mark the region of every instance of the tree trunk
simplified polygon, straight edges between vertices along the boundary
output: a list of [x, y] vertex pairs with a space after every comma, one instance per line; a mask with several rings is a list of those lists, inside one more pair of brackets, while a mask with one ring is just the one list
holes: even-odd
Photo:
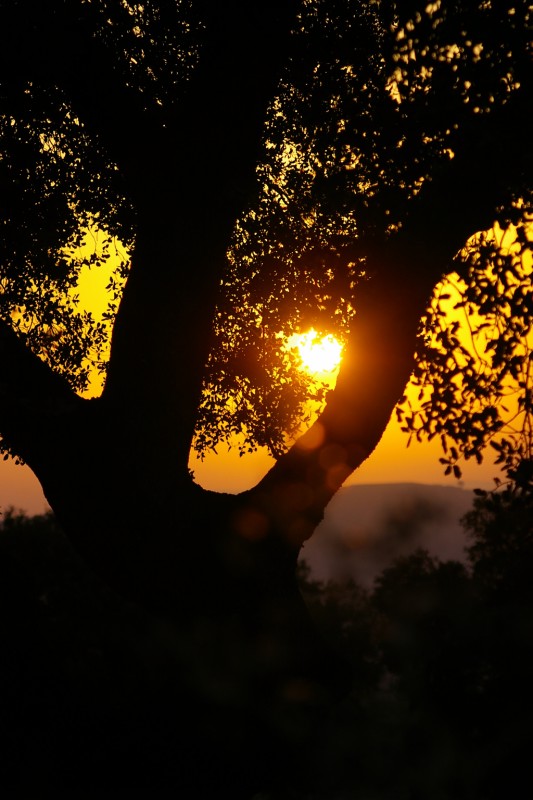
[[[0, 331], [1, 356], [14, 377], [11, 395], [2, 396], [5, 435], [39, 478], [46, 496], [69, 540], [111, 588], [165, 622], [173, 643], [172, 662], [180, 689], [171, 698], [180, 708], [181, 721], [169, 736], [179, 753], [167, 754], [166, 767], [177, 786], [213, 791], [221, 776], [234, 792], [259, 786], [268, 767], [272, 779], [280, 778], [288, 764], [294, 770], [311, 744], [329, 703], [347, 684], [342, 664], [328, 651], [309, 621], [296, 582], [295, 567], [300, 548], [322, 518], [325, 507], [347, 476], [373, 451], [408, 380], [416, 346], [417, 327], [430, 290], [455, 253], [464, 230], [448, 231], [447, 248], [422, 214], [421, 224], [367, 252], [367, 262], [373, 279], [359, 286], [358, 311], [336, 390], [316, 425], [283, 457], [254, 489], [237, 496], [212, 494], [195, 485], [187, 471], [187, 458], [207, 339], [192, 345], [194, 360], [187, 353], [188, 342], [178, 336], [191, 325], [195, 331], [206, 322], [187, 311], [178, 319], [150, 317], [150, 329], [143, 341], [140, 311], [148, 289], [143, 280], [151, 249], [157, 261], [166, 244], [157, 234], [140, 242], [114, 339], [110, 381], [101, 398], [85, 401], [78, 398], [7, 330]], [[201, 258], [221, 258], [228, 228], [211, 226], [210, 253], [201, 252]], [[183, 356], [187, 369], [182, 387], [171, 365]], [[196, 286], [181, 295], [184, 306], [198, 299]], [[174, 402], [182, 402], [179, 424], [175, 424]], [[153, 774], [153, 763], [143, 775]]]
[[[492, 155], [491, 118], [482, 144], [475, 137], [412, 199], [402, 232], [381, 242], [357, 242], [373, 279], [358, 286], [356, 319], [337, 386], [319, 420], [253, 489], [238, 496], [218, 495], [195, 486], [186, 467], [211, 337], [210, 327], [232, 227], [253, 184], [266, 103], [273, 96], [297, 3], [286, 0], [259, 6], [240, 0], [224, 4], [206, 0], [207, 37], [202, 63], [192, 77], [179, 109], [171, 105], [165, 122], [144, 108], [142, 95], [125, 86], [85, 22], [98, 4], [81, 4], [73, 21], [64, 2], [43, 21], [49, 40], [37, 24], [29, 32], [16, 84], [36, 80], [62, 87], [80, 117], [117, 164], [138, 214], [138, 231], [131, 272], [116, 321], [107, 383], [101, 398], [84, 402], [30, 353], [8, 327], [0, 323], [1, 392], [0, 415], [4, 440], [32, 467], [67, 537], [112, 590], [150, 612], [152, 639], [168, 656], [157, 701], [162, 708], [167, 700], [174, 715], [159, 713], [150, 766], [138, 766], [119, 783], [135, 752], [124, 722], [118, 726], [130, 745], [114, 765], [117, 787], [130, 783], [151, 788], [165, 776], [190, 796], [214, 795], [222, 781], [226, 794], [247, 796], [270, 773], [274, 781], [288, 763], [295, 771], [330, 700], [346, 686], [343, 668], [310, 625], [294, 575], [299, 550], [317, 526], [332, 495], [377, 445], [412, 370], [418, 324], [430, 291], [469, 235], [492, 221], [494, 209], [523, 165], [520, 159], [498, 177], [486, 169]], [[142, 727], [129, 707], [125, 718], [138, 730]], [[148, 693], [139, 718], [149, 724]], [[104, 736], [107, 716], [90, 731]], [[78, 766], [92, 769], [78, 745]], [[61, 743], [74, 756], [67, 745], [69, 728]], [[154, 633], [157, 617], [165, 626]]]
[[[347, 670], [337, 655], [330, 651], [312, 626], [297, 588], [294, 570], [297, 548], [287, 547], [281, 538], [257, 535], [255, 513], [246, 496], [218, 495], [155, 472], [151, 463], [140, 463], [133, 450], [117, 443], [110, 452], [109, 439], [88, 423], [83, 430], [83, 449], [68, 436], [53, 438], [59, 472], [55, 473], [50, 464], [35, 470], [64, 531], [94, 570], [120, 596], [149, 612], [148, 633], [139, 637], [138, 650], [125, 665], [124, 679], [131, 683], [124, 708], [106, 697], [107, 678], [86, 723], [87, 705], [100, 679], [68, 674], [61, 701], [79, 708], [80, 722], [72, 720], [64, 740], [50, 722], [51, 735], [58, 737], [55, 759], [65, 782], [65, 770], [74, 770], [73, 777], [89, 770], [93, 788], [117, 785], [173, 786], [199, 798], [218, 791], [222, 782], [228, 795], [248, 797], [269, 783], [283, 783], [288, 770], [297, 775], [313, 745], [330, 702], [347, 687]], [[54, 668], [56, 655], [47, 655], [33, 665], [45, 687], [39, 712], [29, 708], [26, 725], [42, 724], [49, 695], [54, 696], [43, 675]], [[83, 608], [73, 611], [73, 624], [84, 626]], [[108, 669], [111, 676], [119, 663], [110, 656]], [[113, 736], [122, 740], [115, 760]], [[55, 680], [60, 680], [66, 668], [60, 662]], [[140, 746], [142, 762], [136, 763], [135, 748]], [[118, 628], [118, 635], [126, 637], [128, 628]], [[100, 458], [105, 443], [106, 459]]]

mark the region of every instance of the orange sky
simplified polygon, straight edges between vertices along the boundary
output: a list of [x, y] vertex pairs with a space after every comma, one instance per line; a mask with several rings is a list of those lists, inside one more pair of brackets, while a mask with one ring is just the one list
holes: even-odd
[[[427, 444], [414, 443], [406, 449], [406, 438], [393, 418], [390, 423], [378, 447], [363, 466], [347, 480], [347, 484], [363, 483], [414, 482], [455, 486], [462, 485], [466, 488], [493, 488], [493, 477], [499, 473], [491, 459], [478, 466], [474, 461], [463, 465], [463, 482], [444, 476], [443, 467], [438, 461], [441, 452], [437, 441]], [[239, 458], [236, 448], [227, 453], [221, 449], [219, 456], [209, 455], [203, 462], [193, 459], [191, 464], [197, 480], [205, 487], [216, 491], [237, 492], [253, 486], [273, 462], [264, 451]], [[12, 505], [32, 513], [42, 513], [47, 506], [39, 484], [28, 467], [17, 467], [12, 461], [0, 462], [0, 510]]]
[[[432, 484], [461, 485], [467, 488], [493, 488], [493, 477], [499, 474], [499, 470], [492, 462], [490, 457], [480, 465], [474, 462], [467, 462], [461, 465], [463, 474], [461, 482], [444, 475], [444, 466], [437, 461], [442, 454], [439, 442], [435, 440], [430, 443], [413, 443], [407, 448], [407, 438], [393, 417], [390, 422], [378, 446], [367, 461], [347, 479], [347, 484], [360, 483], [416, 482]], [[264, 450], [239, 458], [237, 449], [228, 452], [221, 452], [216, 456], [210, 455], [202, 462], [194, 457], [190, 463], [197, 481], [206, 488], [218, 491], [237, 492], [252, 487], [274, 462]]]
[[[479, 466], [474, 461], [461, 464], [463, 474], [461, 482], [444, 475], [444, 469], [438, 459], [442, 454], [438, 440], [422, 444], [415, 442], [407, 449], [407, 439], [393, 416], [377, 448], [368, 460], [347, 480], [347, 484], [362, 483], [416, 482], [429, 484], [462, 485], [466, 488], [493, 488], [493, 478], [499, 474], [498, 468], [494, 466], [491, 452], [487, 453], [487, 459]], [[216, 491], [237, 492], [250, 488], [263, 476], [273, 462], [264, 450], [239, 458], [237, 447], [228, 452], [221, 445], [218, 455], [209, 454], [203, 462], [193, 456], [190, 464], [199, 483], [205, 487]], [[41, 513], [46, 507], [46, 502], [37, 480], [27, 467], [17, 467], [12, 461], [0, 462], [0, 509], [12, 506], [23, 509], [31, 513]], [[107, 301], [104, 289], [117, 260], [124, 257], [124, 253], [119, 250], [105, 267], [82, 272], [78, 288], [82, 304], [97, 317], [105, 310]], [[87, 246], [94, 247], [94, 235], [88, 238]], [[95, 383], [93, 393], [99, 391]]]

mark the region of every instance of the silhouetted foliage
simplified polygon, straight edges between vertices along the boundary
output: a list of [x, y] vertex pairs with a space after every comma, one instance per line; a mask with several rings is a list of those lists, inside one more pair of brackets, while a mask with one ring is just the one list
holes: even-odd
[[[354, 3], [315, 0], [301, 4], [288, 60], [277, 88], [274, 84], [257, 157], [257, 181], [232, 189], [242, 196], [214, 320], [215, 328], [196, 429], [195, 445], [201, 453], [238, 433], [245, 433], [244, 451], [264, 444], [279, 456], [302, 419], [304, 400], [313, 392], [321, 403], [325, 396], [297, 367], [297, 358], [284, 348], [282, 335], [314, 325], [346, 338], [354, 313], [354, 290], [369, 270], [367, 251], [409, 225], [425, 183], [439, 182], [458, 154], [484, 151], [494, 126], [507, 162], [497, 180], [483, 161], [481, 174], [472, 161], [472, 182], [503, 182], [493, 213], [504, 227], [514, 224], [518, 240], [511, 250], [481, 233], [455, 258], [454, 267], [464, 280], [463, 304], [470, 314], [480, 314], [474, 333], [484, 335], [482, 351], [466, 351], [455, 329], [442, 328], [437, 299], [425, 317], [418, 357], [417, 381], [432, 388], [408, 426], [420, 436], [439, 436], [452, 445], [451, 469], [460, 456], [480, 458], [487, 441], [501, 429], [505, 415], [501, 400], [507, 376], [514, 385], [522, 380], [530, 349], [524, 344], [531, 324], [530, 265], [521, 262], [530, 245], [527, 163], [528, 120], [520, 104], [529, 82], [527, 3], [430, 4]], [[5, 43], [1, 124], [3, 192], [2, 318], [79, 391], [87, 385], [89, 365], [101, 362], [110, 330], [77, 307], [75, 289], [80, 268], [104, 263], [117, 237], [132, 253], [142, 206], [139, 183], [156, 186], [161, 165], [154, 152], [154, 133], [179, 127], [180, 104], [210, 118], [201, 98], [188, 99], [214, 10], [209, 3], [144, 4], [80, 2], [70, 11], [59, 2], [27, 19], [21, 3], [4, 2], [5, 29], [24, 31], [23, 43], [9, 36]], [[101, 62], [91, 78], [101, 92], [100, 104], [74, 80], [90, 80], [79, 62], [91, 49]], [[103, 246], [82, 254], [83, 229], [96, 226], [103, 232]], [[110, 316], [113, 321], [128, 266], [125, 260], [116, 279], [111, 281]], [[144, 165], [134, 179], [127, 167], [144, 134]], [[528, 421], [530, 406], [527, 377], [517, 402]], [[86, 30], [81, 56], [72, 45], [82, 27]], [[511, 133], [497, 119], [506, 109]], [[108, 128], [121, 113], [124, 117], [113, 135]], [[63, 66], [70, 59], [75, 67], [70, 78]], [[33, 75], [46, 53], [46, 68]], [[153, 168], [152, 182], [140, 175]], [[483, 220], [488, 228], [495, 216]]]
[[[457, 562], [442, 562], [421, 550], [400, 558], [378, 576], [371, 594], [349, 584], [321, 584], [302, 571], [302, 589], [314, 618], [326, 627], [348, 653], [355, 642], [360, 661], [351, 695], [335, 711], [324, 749], [326, 754], [315, 794], [301, 794], [306, 798], [338, 798], [361, 795], [379, 799], [420, 796], [430, 798], [500, 798], [504, 792], [515, 791], [528, 779], [529, 759], [527, 744], [531, 713], [531, 670], [533, 647], [530, 534], [531, 530], [530, 495], [515, 488], [480, 495], [463, 522], [470, 537], [468, 568]], [[370, 659], [375, 666], [374, 678], [361, 683], [361, 664]]]
[[[515, 3], [468, 5], [457, 3], [451, 11], [440, 3], [401, 4], [305, 2], [293, 57], [267, 118], [259, 200], [238, 224], [230, 254], [230, 268], [216, 325], [218, 346], [210, 356], [215, 380], [201, 407], [199, 450], [233, 432], [246, 431], [262, 445], [279, 440], [272, 430], [279, 406], [289, 408], [287, 393], [267, 401], [262, 384], [283, 386], [278, 337], [312, 325], [347, 337], [353, 317], [357, 285], [366, 276], [365, 247], [408, 226], [422, 184], [440, 179], [467, 136], [475, 150], [483, 136], [483, 123], [499, 105], [504, 108], [529, 74], [526, 47], [527, 11]], [[450, 329], [439, 313], [439, 299], [447, 289], [440, 286], [422, 321], [414, 381], [431, 389], [420, 398], [407, 429], [421, 437], [440, 435], [446, 452], [453, 445], [458, 455], [451, 454], [450, 473], [460, 458], [481, 458], [487, 443], [511, 416], [504, 404], [510, 386], [514, 389], [525, 429], [514, 437], [527, 449], [531, 414], [528, 333], [531, 329], [531, 210], [529, 200], [528, 157], [520, 147], [518, 171], [526, 177], [518, 193], [511, 192], [494, 213], [505, 229], [512, 224], [516, 239], [512, 247], [490, 231], [473, 237], [452, 263], [464, 292], [460, 300], [470, 319]], [[239, 413], [207, 435], [203, 427], [217, 417], [218, 405], [239, 395]], [[463, 341], [473, 325], [474, 346], [468, 352]], [[305, 389], [290, 372], [292, 391]], [[505, 146], [509, 178], [513, 169], [509, 149]], [[513, 148], [525, 132], [513, 129]], [[246, 325], [235, 311], [245, 305]], [[269, 427], [270, 439], [260, 432]]]
[[351, 681], [358, 695], [363, 698], [365, 693], [378, 685], [381, 677], [381, 669], [378, 663], [377, 633], [379, 629], [379, 620], [371, 605], [369, 594], [352, 580], [342, 583], [331, 581], [324, 583], [311, 579], [307, 566], [302, 561], [298, 574], [300, 589], [314, 622], [331, 646], [349, 662], [351, 669]]
[[[441, 462], [445, 465], [445, 473], [461, 477], [459, 461], [474, 458], [481, 463], [489, 443], [496, 452], [495, 462], [513, 481], [518, 466], [523, 472], [532, 456], [531, 415], [531, 314], [533, 300], [531, 278], [531, 218], [527, 215], [505, 231], [497, 228], [478, 234], [457, 257], [455, 264], [458, 274], [448, 277], [439, 287], [426, 314], [413, 380], [420, 389], [417, 402], [407, 416], [407, 401], [398, 410], [398, 416], [405, 423], [405, 430], [419, 439], [440, 437], [444, 452]], [[520, 215], [523, 206], [520, 202], [515, 214]]]
[[87, 568], [60, 531], [51, 514], [31, 518], [8, 510], [2, 518], [0, 533], [0, 626], [3, 656], [0, 671], [0, 740], [3, 754], [0, 772], [0, 783], [5, 791], [25, 789], [42, 792], [54, 788], [62, 791], [99, 790], [105, 785], [114, 792], [127, 785], [165, 788], [167, 781], [175, 781], [175, 759], [169, 758], [169, 750], [184, 747], [177, 719], [186, 713], [186, 699], [178, 682], [179, 670], [174, 633], [109, 591]]
[[[301, 763], [286, 762], [282, 786], [274, 784], [261, 796], [273, 800], [289, 795], [299, 800], [333, 800], [361, 794], [380, 800], [396, 797], [496, 799], [506, 790], [519, 786], [527, 774], [533, 647], [530, 534], [531, 522], [530, 496], [509, 489], [480, 496], [464, 521], [470, 536], [468, 569], [457, 562], [442, 562], [420, 550], [399, 559], [377, 577], [371, 593], [350, 582], [316, 582], [302, 563], [299, 583], [314, 622], [336, 652], [345, 658], [351, 689], [323, 723], [320, 733], [308, 739]], [[3, 786], [52, 787], [59, 769], [62, 787], [77, 789], [80, 784], [98, 789], [103, 779], [111, 790], [128, 784], [165, 790], [180, 777], [176, 774], [215, 718], [211, 703], [202, 709], [189, 693], [192, 686], [225, 704], [229, 687], [210, 683], [213, 676], [192, 653], [183, 651], [187, 644], [176, 627], [158, 622], [110, 592], [85, 566], [69, 545], [50, 514], [32, 518], [10, 510], [4, 515], [0, 533], [1, 634], [5, 654], [1, 669]], [[225, 758], [256, 728], [246, 714], [242, 719], [232, 698], [233, 715], [226, 719], [225, 742], [219, 741], [220, 757]], [[257, 741], [268, 742], [268, 733], [256, 731]], [[200, 775], [193, 776], [197, 787], [204, 785]]]
[[[460, 456], [479, 458], [490, 440], [512, 479], [529, 481], [531, 274], [529, 261], [531, 133], [528, 5], [521, 2], [278, 0], [262, 3], [210, 0], [57, 0], [29, 6], [22, 0], [0, 0], [0, 432], [3, 451], [25, 461], [35, 473], [65, 535], [84, 560], [77, 562], [59, 533], [17, 550], [50, 520], [30, 524], [13, 513], [5, 519], [6, 591], [22, 617], [5, 615], [6, 635], [18, 654], [5, 684], [17, 687], [4, 718], [13, 726], [13, 783], [26, 745], [38, 758], [41, 782], [56, 790], [64, 778], [72, 787], [81, 768], [98, 788], [107, 766], [136, 786], [170, 785], [186, 794], [212, 794], [222, 783], [234, 797], [272, 786], [295, 790], [303, 778], [306, 751], [317, 752], [326, 710], [346, 685], [345, 671], [309, 622], [295, 580], [298, 551], [317, 526], [331, 497], [376, 446], [418, 359], [419, 407], [400, 411], [408, 433], [442, 438], [447, 472], [458, 474]], [[455, 598], [469, 596], [470, 585], [463, 569], [416, 557], [387, 573], [371, 598], [357, 588], [324, 588], [315, 608], [325, 618], [337, 617], [337, 639], [360, 653], [352, 702], [361, 724], [352, 740], [359, 743], [363, 786], [391, 789], [372, 746], [391, 736], [386, 748], [404, 785], [422, 794], [436, 787], [436, 763], [413, 749], [446, 705], [445, 741], [459, 713], [440, 663], [455, 686], [464, 662], [477, 688], [485, 674], [471, 654]], [[238, 496], [211, 493], [196, 484], [187, 466], [192, 443], [203, 452], [242, 433], [244, 451], [266, 444], [277, 462], [256, 486]], [[312, 325], [343, 337], [346, 347], [337, 387], [329, 393], [304, 376], [283, 337]], [[484, 318], [472, 331], [486, 346], [469, 352], [440, 313], [442, 290], [428, 308], [428, 298], [452, 267], [458, 271], [463, 306]], [[82, 268], [99, 269], [112, 251], [125, 252], [109, 281], [110, 305], [101, 321], [83, 310], [75, 294]], [[289, 447], [310, 392], [323, 411], [307, 433]], [[511, 381], [516, 383], [518, 429], [506, 436], [501, 414]], [[496, 222], [515, 231], [517, 244], [507, 249], [485, 232]], [[83, 398], [93, 366], [102, 368], [106, 382], [99, 398]], [[398, 688], [391, 695], [379, 687], [384, 665]], [[80, 250], [87, 230], [98, 235], [102, 247]], [[490, 169], [496, 151], [505, 154], [505, 169]], [[375, 709], [388, 734], [368, 725]], [[151, 745], [137, 734], [156, 729]], [[24, 720], [34, 717], [39, 724], [29, 734]], [[474, 721], [462, 738], [476, 737]]]
[[[258, 726], [247, 706], [247, 684], [227, 671], [224, 679], [215, 661], [249, 658], [236, 633], [234, 642], [226, 634], [214, 643], [208, 631], [198, 631], [197, 649], [178, 627], [150, 615], [113, 592], [96, 577], [73, 550], [50, 513], [32, 518], [10, 509], [4, 513], [0, 527], [0, 634], [3, 655], [0, 666], [0, 785], [4, 791], [121, 792], [127, 788], [166, 793], [177, 785], [188, 793], [208, 796], [217, 791], [221, 773], [249, 798], [249, 786], [269, 781], [262, 758], [265, 748], [273, 758], [289, 759], [292, 739], [307, 739], [305, 709], [288, 719], [277, 718], [277, 709], [272, 707]], [[201, 765], [203, 752], [210, 755], [210, 770], [205, 774]], [[257, 758], [247, 749], [250, 736], [258, 748]], [[277, 751], [279, 737], [286, 743], [287, 753]], [[244, 676], [248, 665], [242, 661], [238, 667]], [[291, 721], [294, 730], [277, 728]]]

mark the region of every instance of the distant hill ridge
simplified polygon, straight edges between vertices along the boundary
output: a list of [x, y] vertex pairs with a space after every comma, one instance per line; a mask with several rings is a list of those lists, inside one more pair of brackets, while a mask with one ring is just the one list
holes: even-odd
[[421, 547], [443, 560], [464, 560], [465, 533], [460, 520], [472, 506], [474, 495], [473, 491], [454, 486], [407, 483], [388, 483], [384, 484], [349, 485], [340, 490], [327, 508], [324, 520], [313, 537], [304, 547], [302, 557], [310, 566], [314, 576], [321, 579], [352, 577], [370, 588], [376, 575], [396, 558], [408, 554]]

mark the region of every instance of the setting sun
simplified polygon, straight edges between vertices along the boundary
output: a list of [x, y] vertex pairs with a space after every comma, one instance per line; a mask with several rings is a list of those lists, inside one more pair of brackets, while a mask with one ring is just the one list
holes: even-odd
[[302, 361], [302, 368], [311, 374], [319, 374], [330, 373], [337, 369], [340, 363], [342, 355], [342, 346], [334, 336], [330, 334], [322, 336], [313, 329], [305, 333], [296, 335], [292, 339], [291, 344], [296, 347]]

